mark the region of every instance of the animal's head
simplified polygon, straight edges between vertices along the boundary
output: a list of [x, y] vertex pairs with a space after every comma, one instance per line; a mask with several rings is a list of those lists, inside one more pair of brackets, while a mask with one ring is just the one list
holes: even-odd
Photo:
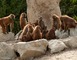
[[42, 21], [42, 17], [40, 17], [39, 20]]
[[15, 15], [14, 14], [10, 14], [9, 16], [12, 20], [15, 19]]
[[26, 18], [27, 15], [24, 11], [22, 14], [21, 12], [21, 16], [24, 18]]
[[55, 19], [59, 19], [59, 16], [55, 14], [54, 13], [52, 17], [55, 21]]

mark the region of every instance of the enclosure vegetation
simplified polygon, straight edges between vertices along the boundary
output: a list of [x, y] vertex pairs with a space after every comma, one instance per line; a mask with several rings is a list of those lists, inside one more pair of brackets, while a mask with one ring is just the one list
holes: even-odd
[[[26, 0], [0, 0], [0, 18], [8, 15], [11, 13], [15, 14], [16, 15], [16, 19], [14, 20], [15, 26], [14, 24], [15, 28], [14, 26], [14, 31], [15, 35], [20, 29], [19, 24], [19, 17], [22, 12], [26, 12], [27, 11], [27, 7]], [[60, 6], [61, 8], [62, 14], [66, 14], [76, 19], [77, 21], [77, 0], [61, 0]]]

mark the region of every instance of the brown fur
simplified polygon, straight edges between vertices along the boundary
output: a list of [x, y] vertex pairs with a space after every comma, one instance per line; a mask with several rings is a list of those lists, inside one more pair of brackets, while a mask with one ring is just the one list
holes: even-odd
[[46, 38], [46, 35], [48, 31], [47, 28], [43, 30], [42, 31], [42, 38]]
[[20, 18], [20, 26], [23, 31], [24, 26], [27, 24], [26, 16], [27, 17], [26, 13], [21, 13]]
[[58, 17], [55, 13], [52, 17], [53, 19], [53, 27], [55, 27], [55, 31], [57, 29], [60, 29], [61, 25], [61, 22], [59, 16]]
[[32, 25], [28, 23], [24, 28], [19, 38], [21, 41], [28, 41], [32, 40], [32, 38], [33, 26]]
[[48, 32], [47, 27], [46, 25], [45, 27], [45, 24], [43, 20], [42, 21], [42, 17], [40, 17], [38, 21], [38, 25], [41, 27], [42, 37], [42, 38], [46, 38], [46, 33]]
[[32, 36], [33, 40], [41, 39], [42, 38], [41, 27], [40, 26], [36, 26], [33, 31]]
[[0, 19], [0, 24], [2, 28], [3, 33], [5, 34], [7, 31], [8, 33], [7, 29], [8, 25], [10, 25], [10, 29], [11, 33], [14, 27], [14, 20], [12, 19], [15, 19], [15, 15], [13, 14], [9, 14], [11, 15], [1, 18]]
[[76, 21], [72, 18], [66, 15], [64, 15], [60, 17], [61, 23], [62, 21], [61, 30], [65, 30], [66, 31], [70, 29], [68, 28], [75, 28], [76, 26]]
[[56, 38], [55, 33], [55, 28], [51, 28], [53, 29], [50, 29], [46, 35], [46, 38], [47, 40], [54, 39]]
[[46, 27], [43, 20], [42, 21], [42, 17], [40, 17], [38, 21], [38, 25], [40, 26], [42, 30], [46, 29]]

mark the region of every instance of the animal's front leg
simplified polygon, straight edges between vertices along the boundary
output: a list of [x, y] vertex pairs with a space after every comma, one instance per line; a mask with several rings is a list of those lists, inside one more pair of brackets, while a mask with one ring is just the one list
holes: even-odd
[[13, 32], [14, 24], [15, 23], [11, 23], [10, 26], [10, 31]]

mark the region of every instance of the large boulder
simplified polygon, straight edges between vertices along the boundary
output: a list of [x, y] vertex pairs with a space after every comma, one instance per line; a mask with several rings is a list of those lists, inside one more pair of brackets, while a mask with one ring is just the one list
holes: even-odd
[[61, 41], [57, 40], [51, 40], [50, 39], [48, 48], [50, 49], [50, 53], [54, 53], [59, 52], [65, 49], [66, 48], [68, 47]]
[[42, 39], [38, 40], [29, 42], [19, 42], [14, 44], [14, 50], [18, 52], [20, 55], [20, 60], [28, 60], [32, 57], [34, 57], [39, 56], [45, 53], [48, 45], [48, 41], [44, 39]]
[[27, 13], [28, 21], [32, 23], [34, 23], [37, 19], [38, 21], [39, 17], [42, 17], [44, 22], [48, 29], [50, 29], [52, 26], [52, 21], [53, 19], [52, 18], [53, 14], [58, 14], [56, 15], [61, 16], [61, 12], [59, 6], [59, 4], [60, 0], [26, 0], [27, 2]]
[[2, 31], [2, 27], [0, 25], [0, 42], [14, 41], [15, 40], [14, 33], [10, 32], [6, 33], [8, 34], [3, 34]]
[[14, 38], [14, 33], [10, 32], [7, 34], [0, 33], [0, 42], [4, 42], [16, 40]]
[[22, 30], [21, 30], [15, 35], [15, 39], [18, 40], [19, 40], [19, 37], [22, 32]]
[[70, 48], [77, 48], [77, 36], [73, 37], [75, 36], [71, 37], [69, 37], [69, 38], [61, 40]]
[[4, 42], [0, 42], [0, 60], [14, 60], [16, 57], [16, 55], [13, 49], [10, 48], [8, 44]]
[[70, 28], [70, 36], [77, 36], [77, 27], [75, 28]]

